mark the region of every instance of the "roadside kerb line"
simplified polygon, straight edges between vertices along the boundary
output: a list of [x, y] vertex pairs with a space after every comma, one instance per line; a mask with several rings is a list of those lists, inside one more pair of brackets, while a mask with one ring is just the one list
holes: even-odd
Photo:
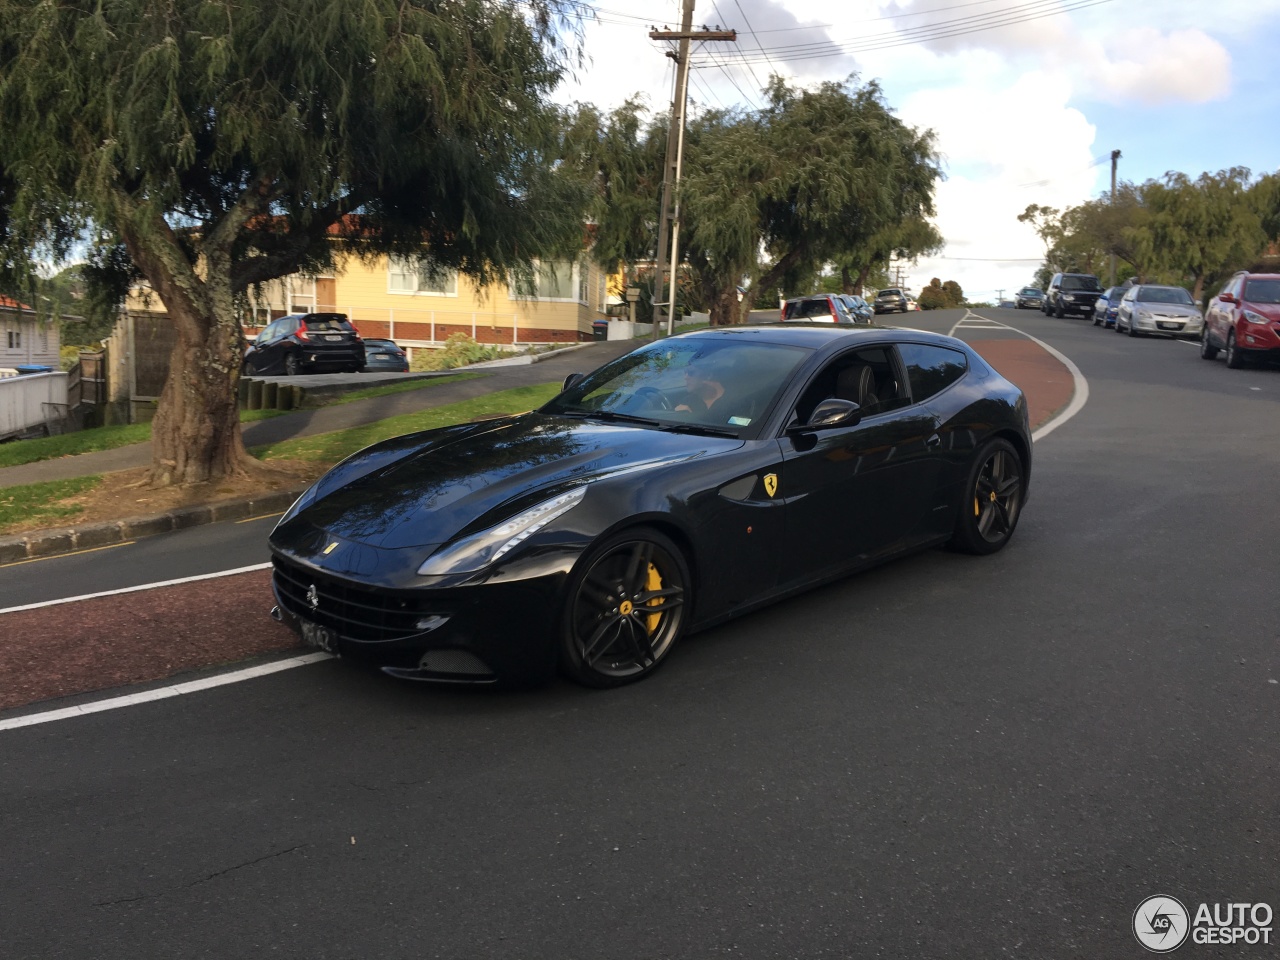
[[61, 554], [26, 559], [4, 564], [0, 564], [0, 568], [5, 568], [13, 566], [38, 562], [51, 559], [80, 555], [135, 544], [135, 540], [128, 540], [117, 543], [83, 549]]
[[1089, 389], [1087, 380], [1072, 360], [1052, 346], [1036, 337], [1014, 327], [974, 313], [966, 307], [966, 313], [951, 329], [947, 336], [954, 336], [956, 330], [969, 319], [973, 318], [995, 326], [991, 327], [971, 323], [970, 328], [993, 329], [997, 327], [1010, 330], [1023, 336], [1035, 343], [1062, 363], [1072, 375], [1074, 387], [1072, 399], [1062, 412], [1033, 432], [1032, 437], [1033, 442], [1043, 438], [1076, 415], [1088, 401]]
[[111, 710], [200, 691], [267, 675], [333, 658], [331, 654], [318, 652], [293, 657], [198, 680], [185, 682], [141, 692], [35, 714], [0, 720], [0, 731], [18, 728]]

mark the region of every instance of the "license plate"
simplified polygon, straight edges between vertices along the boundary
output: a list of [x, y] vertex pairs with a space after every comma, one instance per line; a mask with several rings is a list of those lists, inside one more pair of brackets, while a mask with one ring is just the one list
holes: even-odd
[[344, 338], [340, 335], [326, 335], [325, 337], [326, 341], [333, 342], [341, 342]]
[[383, 353], [376, 353], [372, 355], [374, 359], [389, 359], [390, 355]]
[[1160, 329], [1173, 330], [1180, 329], [1184, 324], [1174, 322], [1160, 321], [1158, 325]]
[[317, 648], [329, 653], [337, 653], [337, 634], [329, 628], [300, 619], [299, 624], [301, 636], [304, 644]]

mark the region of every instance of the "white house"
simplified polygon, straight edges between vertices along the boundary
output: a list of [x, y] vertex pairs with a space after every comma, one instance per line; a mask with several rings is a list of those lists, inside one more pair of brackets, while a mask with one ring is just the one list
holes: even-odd
[[47, 366], [54, 370], [60, 370], [60, 338], [57, 322], [50, 318], [39, 318], [32, 308], [4, 295], [0, 295], [0, 369], [14, 369], [18, 367], [34, 365]]

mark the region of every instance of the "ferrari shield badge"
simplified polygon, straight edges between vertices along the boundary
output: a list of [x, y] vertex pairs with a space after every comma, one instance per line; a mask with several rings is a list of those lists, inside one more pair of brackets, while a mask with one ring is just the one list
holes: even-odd
[[763, 482], [764, 488], [768, 496], [773, 497], [777, 490], [777, 478], [776, 474], [769, 473], [763, 477]]

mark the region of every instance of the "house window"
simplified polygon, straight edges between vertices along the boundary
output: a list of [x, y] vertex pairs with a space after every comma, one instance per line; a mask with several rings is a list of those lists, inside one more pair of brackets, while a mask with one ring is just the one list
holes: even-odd
[[457, 296], [457, 271], [437, 265], [430, 257], [406, 258], [392, 257], [389, 261], [389, 292], [403, 294], [424, 294], [446, 296]]
[[20, 331], [9, 331], [7, 335], [9, 349], [17, 349], [21, 348], [21, 335]]
[[[578, 265], [569, 261], [548, 261], [535, 264], [534, 289], [532, 299], [549, 301], [572, 302], [585, 299], [585, 289], [578, 280], [580, 271]], [[514, 284], [510, 295], [514, 299], [525, 299], [525, 295], [515, 289]]]

